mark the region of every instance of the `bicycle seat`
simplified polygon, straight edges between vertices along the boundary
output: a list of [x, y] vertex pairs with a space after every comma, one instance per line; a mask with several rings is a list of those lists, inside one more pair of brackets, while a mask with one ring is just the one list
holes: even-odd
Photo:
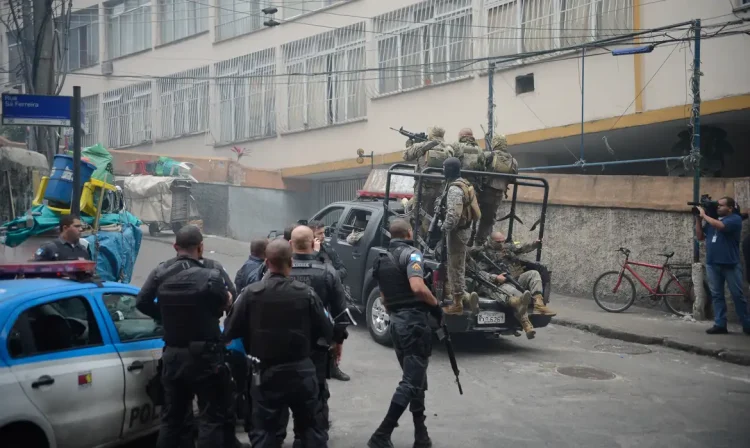
[[670, 251], [672, 252], [658, 254], [659, 256], [663, 256], [667, 258], [668, 259], [674, 256], [674, 251]]

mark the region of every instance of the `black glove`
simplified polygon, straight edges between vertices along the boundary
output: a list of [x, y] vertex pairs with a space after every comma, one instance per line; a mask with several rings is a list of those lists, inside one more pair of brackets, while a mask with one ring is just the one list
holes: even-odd
[[430, 313], [438, 322], [438, 323], [442, 322], [443, 314], [443, 309], [438, 305], [430, 307]]

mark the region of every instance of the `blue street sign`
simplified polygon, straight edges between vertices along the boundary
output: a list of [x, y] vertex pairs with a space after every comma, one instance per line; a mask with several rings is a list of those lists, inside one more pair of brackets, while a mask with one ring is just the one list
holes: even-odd
[[2, 125], [9, 125], [67, 126], [71, 126], [72, 104], [73, 97], [62, 96], [28, 95], [2, 94]]

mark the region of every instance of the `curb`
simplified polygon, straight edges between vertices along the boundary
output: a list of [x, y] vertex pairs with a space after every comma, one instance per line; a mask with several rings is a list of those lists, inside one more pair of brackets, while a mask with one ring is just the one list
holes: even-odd
[[711, 357], [734, 364], [745, 366], [750, 366], [750, 353], [739, 352], [721, 348], [717, 349], [710, 349], [695, 345], [682, 342], [668, 338], [643, 335], [604, 327], [596, 324], [588, 324], [562, 318], [554, 317], [551, 322], [559, 325], [576, 329], [598, 335], [602, 337], [647, 345], [660, 345], [669, 348], [699, 355]]

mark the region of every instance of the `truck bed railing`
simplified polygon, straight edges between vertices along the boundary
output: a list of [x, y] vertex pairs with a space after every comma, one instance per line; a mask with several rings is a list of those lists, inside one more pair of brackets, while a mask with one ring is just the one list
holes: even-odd
[[[507, 239], [512, 240], [515, 213], [518, 196], [518, 186], [524, 186], [544, 189], [541, 216], [538, 222], [539, 229], [538, 240], [543, 240], [549, 194], [549, 183], [545, 178], [525, 175], [509, 174], [467, 170], [462, 170], [462, 175], [468, 175], [474, 177], [496, 178], [507, 179], [509, 184], [514, 185], [511, 202], [510, 218], [508, 226]], [[416, 164], [397, 163], [388, 168], [385, 190], [384, 207], [384, 219], [383, 226], [387, 226], [389, 213], [391, 177], [395, 175], [415, 178], [416, 186], [415, 207], [418, 219], [421, 213], [422, 194], [422, 179], [443, 180], [442, 168], [426, 168], [420, 173], [416, 172]], [[413, 232], [415, 240], [419, 240], [419, 225], [415, 225]], [[535, 261], [541, 262], [541, 247], [538, 247]], [[412, 170], [410, 171], [396, 171], [398, 170]], [[383, 244], [381, 231], [381, 245]]]

